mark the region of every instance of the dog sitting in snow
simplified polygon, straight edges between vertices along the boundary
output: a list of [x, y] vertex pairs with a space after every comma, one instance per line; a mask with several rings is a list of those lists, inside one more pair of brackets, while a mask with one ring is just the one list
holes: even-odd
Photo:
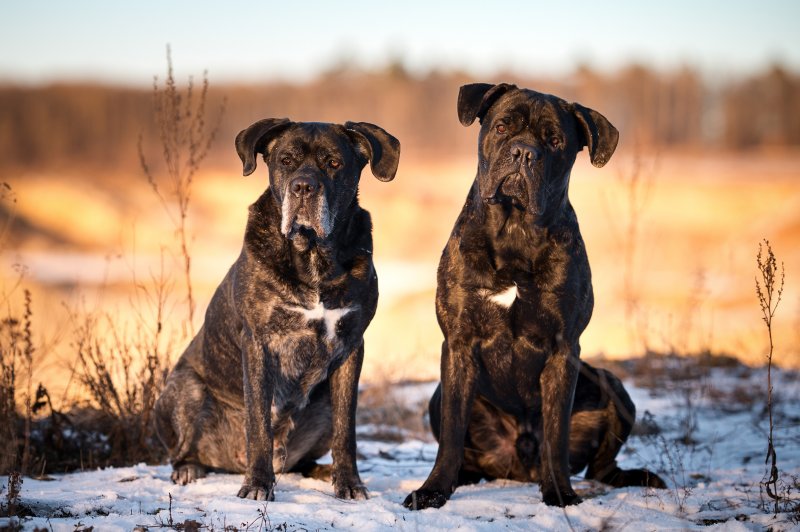
[[593, 166], [603, 167], [615, 151], [619, 133], [599, 112], [552, 96], [506, 84], [470, 84], [460, 88], [457, 114], [465, 127], [479, 119], [478, 172], [439, 263], [436, 312], [445, 339], [442, 347], [441, 382], [430, 402], [430, 422], [440, 447], [433, 469], [421, 488], [409, 495], [403, 504], [411, 510], [443, 506], [458, 485], [484, 478], [505, 478], [539, 483], [545, 504], [563, 506], [581, 501], [570, 484], [570, 476], [586, 468], [586, 477], [615, 486], [664, 486], [663, 480], [645, 469], [621, 470], [614, 459], [633, 428], [635, 409], [621, 382], [611, 372], [596, 369], [580, 361], [579, 337], [589, 321], [594, 306], [590, 268], [575, 213], [567, 196], [570, 173], [578, 153], [586, 147]]
[[[355, 418], [358, 382], [364, 353], [363, 335], [375, 312], [378, 296], [378, 282], [372, 259], [371, 215], [359, 206], [357, 192], [361, 171], [369, 162], [373, 175], [384, 182], [394, 179], [399, 160], [400, 142], [381, 128], [370, 123], [297, 123], [284, 119], [264, 119], [241, 131], [235, 140], [245, 176], [256, 170], [256, 158], [262, 154], [269, 170], [269, 187], [250, 208], [242, 252], [216, 291], [208, 307], [202, 327], [175, 366], [156, 405], [157, 433], [169, 452], [175, 483], [184, 484], [204, 476], [210, 468], [246, 474], [238, 497], [272, 501], [276, 472], [299, 472], [319, 478], [332, 478], [336, 497], [348, 499], [367, 498], [356, 464]], [[333, 465], [326, 469], [315, 462], [331, 448]]]

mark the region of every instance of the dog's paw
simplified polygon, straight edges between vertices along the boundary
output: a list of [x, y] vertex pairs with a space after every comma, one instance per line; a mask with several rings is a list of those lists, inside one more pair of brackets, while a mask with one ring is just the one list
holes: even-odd
[[420, 489], [415, 491], [408, 495], [402, 505], [410, 510], [422, 510], [428, 508], [440, 508], [447, 502], [448, 498], [444, 492]]
[[263, 485], [245, 481], [237, 494], [238, 497], [251, 500], [262, 501], [274, 501], [274, 484], [271, 483]]
[[181, 485], [185, 485], [201, 478], [205, 477], [207, 473], [205, 467], [197, 464], [188, 464], [188, 463], [173, 467], [174, 468], [171, 475], [171, 480], [176, 484]]
[[351, 484], [334, 485], [335, 496], [340, 499], [351, 500], [365, 500], [369, 498], [368, 491], [364, 485], [359, 482]]
[[582, 500], [571, 488], [569, 491], [560, 492], [556, 490], [548, 491], [543, 493], [542, 498], [544, 503], [549, 506], [565, 507], [565, 506], [581, 504]]

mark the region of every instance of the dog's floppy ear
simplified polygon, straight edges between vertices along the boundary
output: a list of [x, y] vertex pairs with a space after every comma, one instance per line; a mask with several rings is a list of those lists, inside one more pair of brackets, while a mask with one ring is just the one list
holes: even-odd
[[579, 133], [583, 133], [586, 145], [589, 150], [591, 163], [596, 167], [600, 168], [606, 164], [614, 153], [618, 142], [619, 134], [616, 128], [600, 113], [576, 103], [572, 107], [579, 126]]
[[380, 127], [370, 123], [362, 122], [352, 122], [348, 121], [344, 125], [359, 150], [369, 161], [373, 175], [378, 179], [385, 182], [392, 180], [395, 176], [399, 162], [400, 148], [400, 142], [393, 136]]
[[499, 97], [509, 90], [518, 88], [514, 85], [503, 83], [495, 85], [483, 83], [476, 83], [464, 85], [460, 88], [457, 103], [459, 119], [463, 126], [468, 126], [472, 124], [477, 117], [481, 122], [486, 113]]
[[256, 158], [256, 153], [266, 154], [267, 147], [270, 141], [278, 134], [283, 131], [293, 123], [286, 118], [268, 118], [256, 122], [247, 128], [239, 132], [235, 141], [236, 150], [243, 164], [243, 175], [247, 176], [251, 174], [255, 171], [257, 163]]

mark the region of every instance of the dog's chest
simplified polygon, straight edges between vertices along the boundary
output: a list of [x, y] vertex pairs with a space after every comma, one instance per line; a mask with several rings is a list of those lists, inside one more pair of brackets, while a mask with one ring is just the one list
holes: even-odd
[[479, 296], [484, 299], [486, 303], [495, 306], [506, 309], [510, 308], [516, 301], [519, 295], [518, 286], [513, 283], [507, 287], [491, 290], [493, 289], [483, 289], [479, 290]]
[[355, 303], [339, 307], [326, 304], [316, 298], [311, 302], [301, 305], [289, 303], [280, 306], [273, 314], [272, 326], [275, 334], [270, 337], [269, 348], [276, 354], [279, 366], [279, 376], [277, 381], [274, 400], [276, 405], [292, 404], [296, 407], [304, 405], [312, 388], [329, 376], [330, 368], [337, 365], [353, 350], [353, 332], [357, 327], [359, 306]]
[[516, 282], [504, 280], [491, 287], [482, 288], [476, 291], [476, 297], [471, 299], [472, 313], [482, 318], [476, 324], [478, 336], [492, 338], [495, 343], [500, 337], [510, 342], [522, 337], [527, 342], [539, 347], [550, 348], [556, 335], [561, 331], [558, 317], [560, 309], [558, 292], [543, 291], [532, 282]]
[[334, 342], [338, 339], [337, 328], [340, 322], [343, 318], [354, 310], [354, 306], [346, 306], [338, 308], [334, 307], [327, 307], [318, 299], [310, 308], [299, 306], [286, 306], [285, 309], [300, 315], [302, 324], [313, 327], [321, 324], [324, 338], [327, 342]]

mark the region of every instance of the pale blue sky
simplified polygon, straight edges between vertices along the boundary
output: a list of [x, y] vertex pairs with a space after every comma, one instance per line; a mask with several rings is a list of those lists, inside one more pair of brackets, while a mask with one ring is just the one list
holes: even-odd
[[279, 1], [114, 0], [1, 0], [0, 5], [0, 81], [42, 83], [60, 79], [150, 84], [153, 75], [163, 73], [166, 43], [171, 44], [177, 75], [199, 74], [206, 68], [212, 81], [280, 79], [307, 79], [345, 56], [366, 67], [380, 66], [391, 57], [401, 57], [412, 69], [423, 72], [434, 67], [465, 69], [479, 76], [505, 69], [532, 75], [557, 75], [569, 72], [581, 60], [600, 70], [614, 69], [633, 60], [660, 68], [671, 68], [686, 63], [703, 69], [712, 76], [749, 74], [779, 60], [795, 71], [800, 71], [800, 1], [796, 0], [679, 0], [655, 2], [644, 0], [548, 2], [532, 1], [436, 1], [398, 0]]

